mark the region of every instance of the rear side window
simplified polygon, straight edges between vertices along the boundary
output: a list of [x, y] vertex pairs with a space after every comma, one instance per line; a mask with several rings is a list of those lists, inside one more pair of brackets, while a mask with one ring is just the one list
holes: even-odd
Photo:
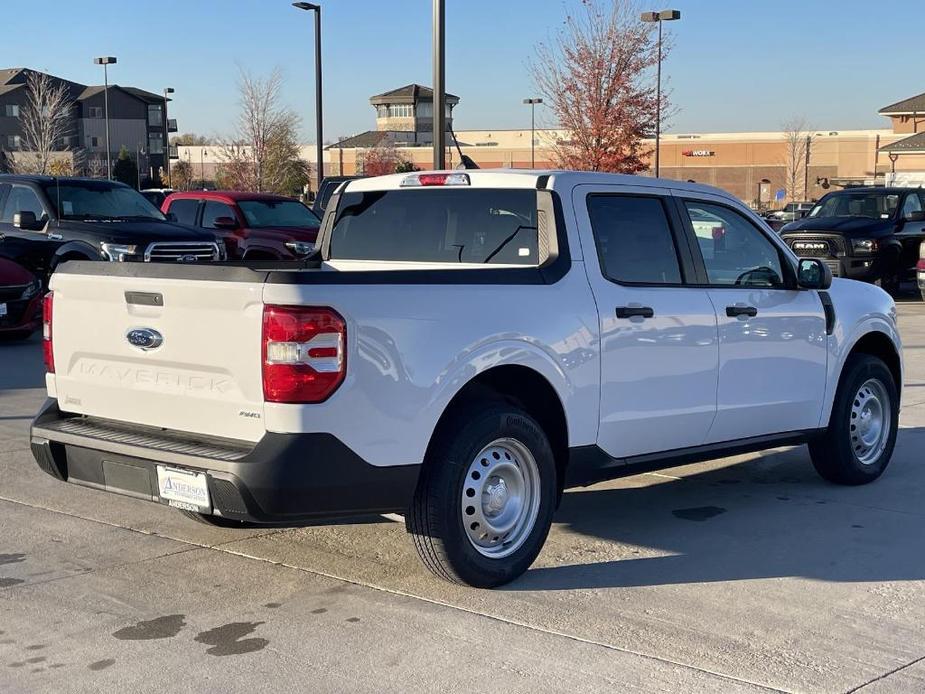
[[174, 215], [178, 223], [191, 226], [195, 225], [197, 209], [200, 201], [193, 199], [179, 199], [171, 202], [168, 211]]
[[460, 263], [538, 265], [537, 218], [537, 195], [535, 190], [432, 188], [427, 189], [362, 192], [347, 192], [341, 196], [330, 244], [330, 259], [344, 259]]
[[677, 251], [663, 203], [659, 198], [609, 195], [591, 195], [588, 200], [588, 208], [602, 272], [608, 279], [618, 282], [653, 284], [681, 284], [681, 275]]

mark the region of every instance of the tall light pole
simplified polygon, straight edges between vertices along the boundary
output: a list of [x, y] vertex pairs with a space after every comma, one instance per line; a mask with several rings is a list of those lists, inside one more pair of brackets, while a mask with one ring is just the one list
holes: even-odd
[[117, 58], [112, 56], [105, 56], [103, 57], [98, 57], [94, 59], [94, 64], [102, 65], [104, 70], [104, 82], [105, 86], [104, 91], [105, 121], [107, 160], [107, 178], [112, 179], [111, 151], [110, 138], [110, 128], [108, 96], [108, 64], [117, 64]]
[[316, 103], [315, 107], [316, 113], [316, 162], [317, 172], [316, 193], [320, 188], [320, 184], [324, 176], [324, 165], [322, 95], [322, 64], [321, 41], [321, 5], [307, 2], [293, 2], [292, 5], [298, 9], [314, 12], [315, 46], [315, 97]]
[[165, 153], [164, 157], [165, 165], [165, 170], [167, 177], [167, 187], [172, 189], [172, 184], [170, 164], [170, 154], [169, 127], [167, 115], [167, 105], [169, 100], [168, 95], [174, 93], [174, 89], [170, 87], [166, 87], [163, 91], [164, 102], [163, 105], [163, 121], [165, 144]]
[[544, 103], [542, 98], [528, 98], [523, 100], [523, 104], [531, 106], [531, 168], [535, 170], [535, 105]]
[[679, 10], [664, 10], [656, 12], [644, 12], [640, 15], [643, 22], [654, 22], [658, 24], [657, 56], [657, 102], [656, 125], [655, 162], [655, 177], [659, 177], [660, 171], [660, 123], [661, 101], [661, 75], [662, 53], [662, 22], [667, 21], [680, 20], [681, 14]]
[[433, 56], [433, 163], [435, 169], [440, 170], [446, 168], [446, 155], [445, 68], [445, 0], [433, 0], [433, 44], [432, 48]]

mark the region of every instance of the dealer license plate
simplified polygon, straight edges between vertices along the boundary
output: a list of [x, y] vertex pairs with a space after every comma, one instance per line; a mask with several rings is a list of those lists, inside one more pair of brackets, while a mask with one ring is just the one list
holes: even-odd
[[157, 471], [159, 496], [173, 506], [190, 510], [209, 510], [211, 506], [206, 475], [158, 465]]

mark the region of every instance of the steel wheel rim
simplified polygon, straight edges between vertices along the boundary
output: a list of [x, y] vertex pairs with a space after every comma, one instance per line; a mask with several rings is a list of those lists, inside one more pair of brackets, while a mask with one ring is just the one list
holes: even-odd
[[467, 537], [474, 548], [485, 557], [496, 559], [507, 557], [519, 549], [530, 535], [538, 515], [540, 500], [540, 474], [535, 458], [525, 445], [515, 439], [503, 438], [491, 442], [478, 453], [467, 468], [461, 491], [461, 517]]
[[851, 404], [849, 431], [851, 446], [856, 457], [862, 465], [871, 465], [877, 462], [886, 447], [891, 427], [891, 408], [887, 392], [882, 382], [877, 379], [868, 379], [858, 390]]

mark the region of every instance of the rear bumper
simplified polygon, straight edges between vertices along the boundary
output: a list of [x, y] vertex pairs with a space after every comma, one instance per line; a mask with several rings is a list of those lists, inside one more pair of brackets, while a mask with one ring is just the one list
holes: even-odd
[[408, 508], [417, 483], [420, 465], [381, 467], [370, 465], [330, 433], [290, 434], [268, 433], [257, 443], [207, 438], [61, 413], [55, 400], [49, 398], [33, 422], [30, 447], [40, 468], [59, 480], [166, 504], [159, 496], [157, 480], [158, 464], [206, 474], [213, 514], [237, 520], [281, 524], [321, 518], [395, 512], [403, 513]]

